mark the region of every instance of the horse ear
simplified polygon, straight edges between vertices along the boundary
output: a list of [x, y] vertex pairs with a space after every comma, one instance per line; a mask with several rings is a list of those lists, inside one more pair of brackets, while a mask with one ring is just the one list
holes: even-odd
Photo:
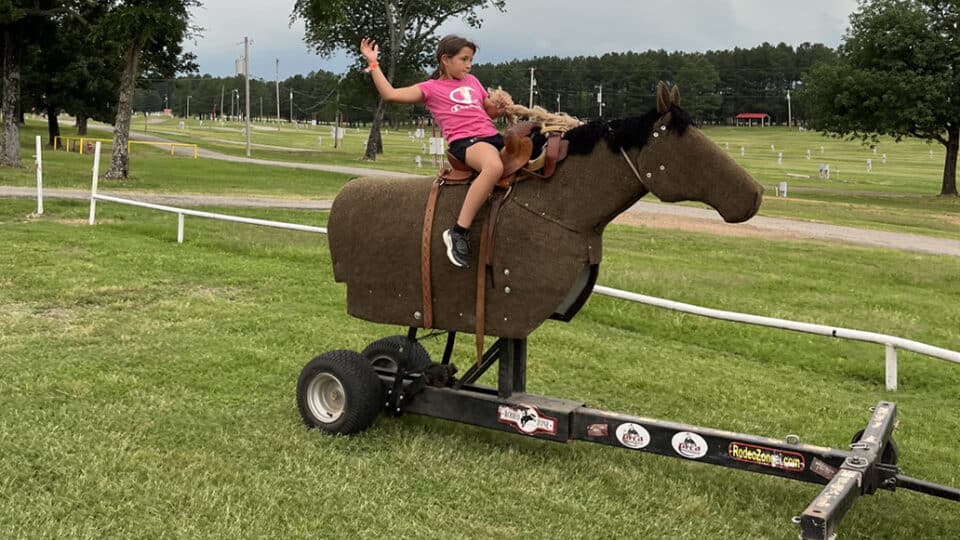
[[680, 107], [680, 95], [678, 86], [674, 85], [671, 90], [670, 95], [670, 104]]
[[670, 109], [670, 95], [667, 87], [665, 81], [659, 81], [657, 88], [657, 109], [659, 114], [664, 114]]

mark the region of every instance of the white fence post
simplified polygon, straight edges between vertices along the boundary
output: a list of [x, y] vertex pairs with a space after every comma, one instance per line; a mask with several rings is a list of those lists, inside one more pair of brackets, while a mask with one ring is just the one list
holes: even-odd
[[36, 138], [36, 167], [37, 189], [37, 214], [41, 216], [44, 212], [43, 203], [42, 176], [42, 145], [41, 136], [37, 135]]
[[178, 223], [177, 240], [178, 244], [183, 244], [184, 228], [184, 213], [178, 213]]
[[92, 178], [91, 196], [90, 203], [89, 224], [93, 225], [95, 220], [97, 188], [99, 172], [99, 163], [101, 147], [101, 142], [97, 140], [95, 147]]
[[885, 345], [886, 351], [885, 355], [886, 371], [886, 386], [887, 390], [893, 391], [897, 390], [898, 370], [896, 347], [889, 343]]

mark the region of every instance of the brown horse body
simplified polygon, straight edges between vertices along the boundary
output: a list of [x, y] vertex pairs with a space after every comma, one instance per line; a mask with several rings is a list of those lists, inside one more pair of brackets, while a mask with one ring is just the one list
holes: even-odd
[[[568, 320], [575, 315], [592, 291], [601, 258], [601, 236], [606, 224], [650, 191], [666, 202], [696, 200], [714, 207], [728, 223], [744, 221], [756, 214], [762, 197], [762, 187], [702, 132], [690, 126], [688, 118], [678, 105], [678, 95], [659, 87], [658, 109], [641, 118], [591, 123], [566, 133], [571, 152], [550, 180], [528, 180], [515, 185], [499, 211], [488, 272], [484, 322], [486, 335], [522, 339], [548, 318]], [[328, 229], [335, 280], [347, 283], [347, 310], [354, 317], [381, 323], [423, 328], [424, 307], [421, 268], [421, 239], [426, 204], [434, 177], [415, 178], [359, 178], [348, 183], [333, 202]], [[438, 198], [431, 244], [433, 328], [472, 333], [476, 327], [476, 272], [457, 268], [448, 263], [440, 233], [455, 221], [467, 189], [467, 185], [444, 185]], [[477, 269], [477, 241], [485, 212], [482, 208], [473, 226], [474, 252], [471, 268]]]

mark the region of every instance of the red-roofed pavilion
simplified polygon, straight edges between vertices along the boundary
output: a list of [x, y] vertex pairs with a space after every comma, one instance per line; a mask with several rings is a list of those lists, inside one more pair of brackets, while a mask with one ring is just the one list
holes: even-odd
[[770, 116], [765, 113], [741, 113], [736, 116], [736, 125], [740, 126], [742, 120], [746, 126], [753, 126], [755, 120], [759, 120], [759, 124], [761, 127], [770, 124]]

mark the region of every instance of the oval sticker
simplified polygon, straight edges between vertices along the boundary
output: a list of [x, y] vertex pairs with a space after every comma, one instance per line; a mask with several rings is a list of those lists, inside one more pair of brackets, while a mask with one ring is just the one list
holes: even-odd
[[641, 449], [647, 446], [651, 440], [649, 432], [641, 425], [634, 423], [625, 423], [618, 426], [616, 430], [616, 436], [619, 442], [625, 447], [633, 449]]
[[672, 439], [672, 448], [681, 456], [691, 459], [698, 459], [704, 457], [707, 453], [708, 448], [705, 439], [701, 436], [692, 432], [683, 431], [675, 434]]

